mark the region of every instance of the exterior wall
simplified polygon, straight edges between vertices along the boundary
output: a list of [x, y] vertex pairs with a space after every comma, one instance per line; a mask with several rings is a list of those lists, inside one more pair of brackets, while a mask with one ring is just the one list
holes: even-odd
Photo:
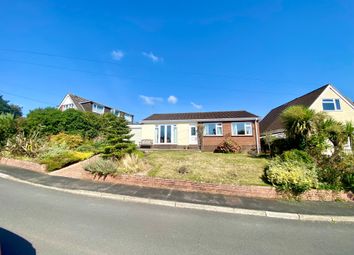
[[155, 141], [155, 124], [142, 124], [141, 133], [141, 139], [150, 139], [154, 141]]
[[[204, 151], [214, 151], [218, 145], [222, 142], [227, 138], [229, 138], [235, 142], [240, 146], [241, 146], [241, 150], [244, 151], [256, 150], [257, 146], [256, 129], [257, 127], [258, 133], [259, 136], [259, 126], [258, 121], [255, 125], [255, 122], [252, 122], [252, 128], [253, 130], [252, 135], [242, 136], [233, 136], [232, 134], [231, 127], [231, 123], [233, 122], [225, 122], [222, 124], [223, 128], [223, 135], [221, 136], [203, 136], [202, 149]], [[260, 147], [260, 142], [258, 139], [259, 145]]]
[[131, 130], [132, 131], [129, 133], [133, 135], [131, 139], [136, 145], [140, 145], [139, 144], [142, 138], [142, 125], [128, 125]]
[[92, 112], [92, 103], [90, 102], [86, 102], [88, 103], [83, 103], [81, 104], [85, 110], [85, 111], [90, 112]]
[[[223, 122], [223, 136], [203, 136], [203, 142], [202, 151], [214, 151], [216, 147], [228, 137], [238, 144], [241, 148], [242, 152], [243, 151], [257, 150], [257, 136], [256, 127], [258, 132], [258, 138], [260, 136], [259, 129], [259, 123], [257, 122], [251, 121], [253, 130], [252, 135], [242, 136], [232, 136], [231, 127], [231, 122]], [[163, 124], [167, 124], [163, 122], [156, 124], [141, 124], [141, 139], [150, 139], [154, 141], [153, 148], [166, 149], [197, 149], [199, 145], [190, 145], [190, 125], [193, 124], [197, 125], [197, 123], [176, 123], [177, 131], [177, 144], [155, 144], [155, 129], [156, 125]], [[258, 139], [258, 144], [260, 149], [260, 140]]]
[[322, 103], [322, 99], [340, 99], [341, 109], [340, 111], [324, 111], [329, 114], [328, 115], [332, 116], [335, 120], [342, 122], [350, 121], [354, 123], [354, 108], [346, 102], [344, 101], [342, 96], [338, 94], [337, 93], [337, 92], [330, 87], [328, 87], [315, 101], [310, 107], [312, 109], [316, 111], [323, 111]]
[[65, 105], [73, 104], [74, 106], [73, 110], [74, 109], [78, 109], [77, 108], [73, 101], [69, 95], [67, 95], [63, 100], [59, 106], [59, 109], [62, 111], [65, 109], [61, 108]]
[[180, 123], [176, 125], [177, 127], [177, 144], [179, 145], [183, 145], [183, 146], [191, 144], [190, 143], [190, 139], [189, 135], [190, 131], [190, 123]]

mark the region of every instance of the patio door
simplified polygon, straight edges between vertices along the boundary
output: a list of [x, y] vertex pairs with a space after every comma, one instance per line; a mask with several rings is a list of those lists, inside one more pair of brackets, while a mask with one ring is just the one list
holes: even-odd
[[189, 136], [190, 140], [189, 138], [189, 143], [192, 145], [197, 145], [198, 143], [197, 130], [197, 126], [195, 125], [190, 125]]

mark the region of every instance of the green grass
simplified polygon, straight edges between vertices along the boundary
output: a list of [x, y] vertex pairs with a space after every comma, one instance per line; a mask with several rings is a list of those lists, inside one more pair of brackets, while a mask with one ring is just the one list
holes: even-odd
[[[263, 172], [268, 160], [264, 158], [258, 158], [243, 154], [222, 154], [205, 152], [189, 151], [156, 151], [152, 152], [148, 152], [144, 159], [146, 163], [150, 165], [150, 169], [147, 173], [148, 176], [165, 178], [170, 179], [177, 179], [194, 181], [199, 182], [244, 185], [266, 185], [262, 180]], [[177, 171], [183, 167], [188, 173], [180, 173]]]

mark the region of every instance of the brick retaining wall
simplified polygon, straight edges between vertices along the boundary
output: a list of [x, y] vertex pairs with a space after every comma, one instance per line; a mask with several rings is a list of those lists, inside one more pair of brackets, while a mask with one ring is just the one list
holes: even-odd
[[13, 159], [2, 157], [0, 159], [0, 164], [8, 166], [22, 168], [38, 172], [45, 173], [46, 173], [46, 165], [43, 165], [38, 163], [22, 160]]
[[[278, 193], [274, 187], [262, 186], [241, 186], [221, 184], [199, 183], [190, 181], [176, 180], [139, 176], [122, 175], [115, 177], [108, 176], [104, 181], [113, 183], [139, 186], [155, 188], [165, 188], [193, 192], [203, 192], [217, 194], [230, 195], [244, 197], [249, 197], [269, 199], [279, 199], [286, 198], [287, 194]], [[337, 200], [354, 201], [353, 194], [349, 193], [324, 190], [311, 190], [301, 195], [300, 199], [315, 201], [333, 201]]]

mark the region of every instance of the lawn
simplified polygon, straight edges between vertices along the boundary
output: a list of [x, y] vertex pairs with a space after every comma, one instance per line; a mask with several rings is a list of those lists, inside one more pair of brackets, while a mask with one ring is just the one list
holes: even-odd
[[246, 154], [221, 154], [208, 152], [186, 151], [154, 151], [147, 153], [144, 159], [150, 167], [146, 174], [153, 177], [158, 177], [170, 179], [177, 179], [195, 181], [199, 182], [244, 185], [266, 185], [262, 180], [264, 169], [267, 163], [267, 159], [254, 157]]

